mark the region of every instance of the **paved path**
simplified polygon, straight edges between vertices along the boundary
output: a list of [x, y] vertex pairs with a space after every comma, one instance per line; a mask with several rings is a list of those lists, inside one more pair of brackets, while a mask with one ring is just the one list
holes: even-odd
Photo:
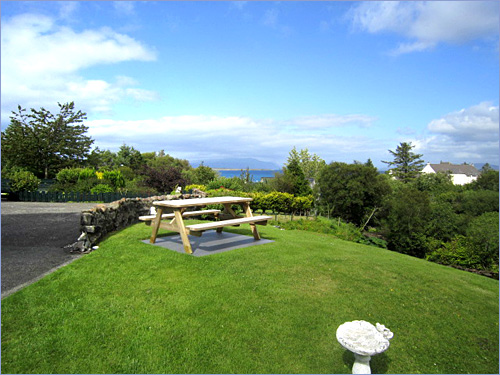
[[1, 202], [1, 294], [2, 298], [37, 280], [60, 267], [82, 256], [78, 254], [71, 254], [64, 246], [74, 243], [80, 235], [79, 227], [80, 211], [93, 207], [98, 203], [54, 203], [32, 202]]

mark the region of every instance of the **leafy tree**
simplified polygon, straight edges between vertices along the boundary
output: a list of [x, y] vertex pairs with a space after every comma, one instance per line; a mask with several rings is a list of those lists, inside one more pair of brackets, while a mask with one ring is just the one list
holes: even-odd
[[117, 166], [125, 166], [129, 167], [136, 172], [141, 170], [145, 163], [141, 153], [133, 147], [123, 144], [120, 148], [116, 155], [116, 162], [115, 160]]
[[274, 174], [274, 178], [270, 179], [267, 183], [268, 187], [272, 191], [287, 193], [291, 194], [294, 190], [294, 177], [290, 174], [286, 174], [282, 172], [278, 172]]
[[307, 148], [301, 149], [299, 153], [295, 147], [290, 151], [287, 163], [290, 164], [294, 160], [298, 162], [303, 172], [306, 179], [312, 178], [316, 179], [321, 169], [326, 166], [326, 162], [316, 154], [311, 155]]
[[467, 230], [467, 236], [459, 235], [455, 236], [450, 242], [446, 242], [442, 247], [435, 250], [428, 257], [429, 260], [449, 265], [457, 265], [470, 268], [493, 270], [498, 272], [499, 250], [499, 218], [497, 213], [490, 212], [473, 219], [470, 223]]
[[85, 134], [89, 128], [81, 124], [86, 117], [86, 113], [79, 111], [75, 112], [74, 102], [63, 104], [58, 103], [60, 113], [56, 115], [42, 107], [39, 111], [32, 108], [29, 114], [19, 104], [17, 113], [12, 111], [11, 123], [1, 135], [2, 164], [6, 165], [8, 168], [17, 167], [25, 168], [38, 176], [48, 178], [64, 167], [83, 165], [89, 153], [93, 140]]
[[172, 167], [187, 171], [192, 169], [192, 168], [187, 160], [181, 159], [176, 158], [168, 154], [165, 154], [164, 150], [160, 150], [159, 152], [155, 152], [145, 153], [142, 154], [143, 161], [149, 166], [155, 168], [161, 168]]
[[490, 190], [465, 190], [461, 195], [461, 204], [459, 208], [461, 212], [471, 217], [479, 216], [487, 212], [499, 212], [499, 192]]
[[432, 194], [437, 194], [442, 193], [448, 191], [456, 190], [456, 188], [452, 181], [451, 175], [447, 173], [440, 172], [438, 173], [419, 174], [415, 179], [412, 180], [412, 185], [420, 191], [426, 191]]
[[407, 185], [396, 191], [388, 202], [389, 206], [389, 212], [386, 223], [387, 229], [388, 248], [395, 251], [417, 257], [423, 258], [428, 251], [428, 247], [427, 230], [429, 221], [431, 217], [431, 210], [429, 194], [426, 192], [422, 192], [409, 185]]
[[217, 172], [208, 166], [205, 166], [203, 162], [196, 168], [183, 171], [183, 174], [187, 180], [189, 180], [191, 184], [202, 185], [206, 185], [217, 178], [219, 176]]
[[411, 143], [402, 142], [396, 149], [396, 151], [388, 150], [394, 157], [394, 161], [382, 161], [382, 162], [394, 167], [389, 169], [389, 170], [395, 178], [401, 180], [406, 183], [417, 177], [424, 166], [424, 162], [421, 158], [423, 154], [416, 154], [411, 151], [414, 147]]
[[246, 170], [241, 170], [240, 177], [239, 177], [243, 184], [248, 184], [253, 182], [253, 177], [250, 172], [249, 167], [247, 167]]
[[482, 172], [477, 179], [477, 180], [469, 184], [472, 189], [477, 190], [488, 190], [499, 191], [499, 171], [491, 169]]
[[187, 182], [182, 175], [180, 169], [174, 167], [156, 168], [146, 166], [143, 173], [144, 175], [144, 184], [148, 187], [152, 188], [162, 194], [166, 193], [168, 194], [174, 190], [178, 186], [185, 186]]
[[308, 195], [312, 193], [309, 182], [306, 178], [298, 161], [293, 158], [287, 165], [284, 169], [284, 173], [292, 183], [292, 191], [288, 192], [296, 196], [304, 196]]
[[110, 170], [115, 168], [119, 166], [117, 163], [117, 155], [109, 150], [101, 150], [97, 147], [88, 155], [87, 162], [87, 166], [92, 167], [96, 169], [105, 169]]
[[485, 163], [481, 169], [481, 173], [483, 173], [493, 170], [489, 163]]
[[479, 256], [480, 262], [480, 266], [483, 268], [489, 268], [495, 265], [498, 267], [499, 253], [499, 218], [498, 213], [490, 212], [478, 217], [471, 221], [467, 231], [467, 236], [469, 244], [473, 250], [473, 252]]
[[382, 204], [383, 197], [389, 193], [390, 189], [389, 185], [383, 175], [380, 175], [375, 168], [359, 164], [349, 164], [338, 162], [332, 162], [324, 168], [320, 172], [316, 186], [316, 194], [319, 202], [320, 208], [327, 211], [328, 216], [332, 215], [353, 223], [359, 225], [365, 223], [367, 218]]

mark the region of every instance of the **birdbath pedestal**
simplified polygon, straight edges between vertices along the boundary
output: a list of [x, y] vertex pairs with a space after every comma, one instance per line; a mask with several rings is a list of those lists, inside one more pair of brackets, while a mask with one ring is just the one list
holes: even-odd
[[393, 333], [383, 325], [376, 323], [376, 327], [368, 322], [361, 320], [355, 320], [357, 321], [347, 322], [339, 326], [336, 333], [337, 341], [346, 349], [354, 353], [355, 361], [352, 370], [352, 374], [371, 374], [370, 361], [372, 356], [384, 352], [390, 345], [389, 340], [393, 337]]

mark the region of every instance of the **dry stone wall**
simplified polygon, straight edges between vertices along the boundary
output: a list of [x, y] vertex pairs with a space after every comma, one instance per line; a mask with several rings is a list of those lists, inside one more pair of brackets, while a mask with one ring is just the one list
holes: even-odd
[[139, 222], [138, 218], [143, 215], [147, 215], [152, 207], [153, 201], [163, 200], [184, 199], [197, 198], [203, 196], [199, 194], [184, 194], [182, 195], [171, 195], [157, 196], [146, 198], [125, 198], [106, 204], [99, 204], [91, 209], [82, 212], [80, 218], [80, 225], [81, 235], [73, 246], [73, 251], [82, 252], [88, 252], [108, 234], [115, 231], [122, 229], [132, 224]]

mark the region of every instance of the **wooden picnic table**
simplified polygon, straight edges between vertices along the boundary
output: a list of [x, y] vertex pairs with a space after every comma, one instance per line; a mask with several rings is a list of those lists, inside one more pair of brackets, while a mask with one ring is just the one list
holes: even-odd
[[[253, 216], [250, 206], [251, 198], [226, 196], [224, 197], [198, 198], [189, 199], [154, 201], [153, 204], [156, 210], [156, 215], [152, 221], [152, 234], [150, 239], [150, 243], [155, 243], [159, 228], [177, 232], [180, 234], [186, 254], [192, 254], [192, 250], [188, 235], [201, 236], [204, 231], [211, 229], [215, 229], [220, 233], [225, 226], [236, 226], [246, 223], [250, 224], [253, 236], [256, 241], [261, 239], [255, 224], [266, 225], [268, 220], [273, 219], [269, 216]], [[184, 221], [184, 217], [205, 214], [214, 214], [221, 220], [217, 221], [198, 224], [185, 225]], [[216, 204], [222, 204], [224, 208], [223, 212], [219, 214], [220, 210], [185, 211], [191, 207], [202, 207]], [[240, 205], [245, 216], [238, 216], [231, 207], [236, 204]], [[164, 214], [165, 209], [170, 209], [174, 212], [169, 214]], [[161, 221], [163, 219], [173, 219], [169, 222]]]

